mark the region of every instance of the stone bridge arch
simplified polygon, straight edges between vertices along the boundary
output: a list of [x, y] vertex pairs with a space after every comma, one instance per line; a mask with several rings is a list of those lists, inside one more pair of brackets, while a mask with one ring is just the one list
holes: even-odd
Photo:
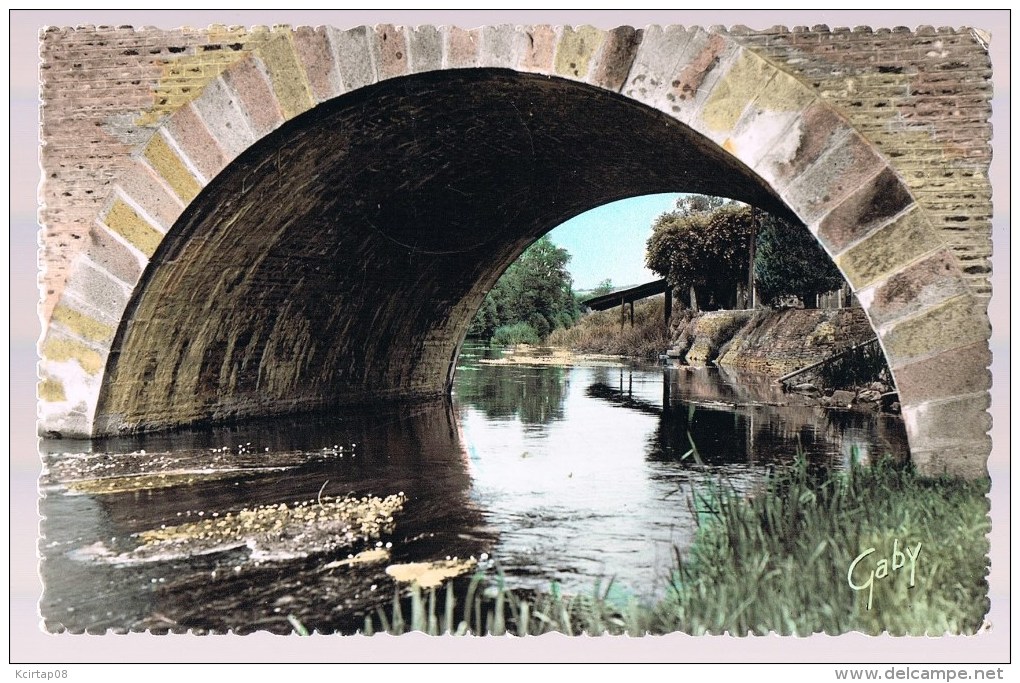
[[[153, 134], [135, 145], [127, 168], [117, 176], [55, 300], [40, 346], [40, 433], [79, 437], [323, 408], [345, 403], [440, 395], [448, 389], [460, 342], [473, 312], [502, 270], [534, 239], [580, 211], [626, 196], [663, 191], [719, 193], [797, 218], [811, 230], [849, 281], [877, 331], [899, 388], [913, 458], [925, 471], [980, 476], [988, 453], [988, 320], [954, 254], [891, 162], [837, 110], [798, 77], [722, 32], [680, 27], [650, 27], [644, 30], [502, 26], [475, 30], [381, 27], [344, 30], [275, 30], [202, 87], [200, 94], [163, 116]], [[579, 149], [587, 169], [601, 163], [614, 183], [576, 167], [565, 151]], [[594, 128], [604, 134], [595, 145], [584, 137]]]

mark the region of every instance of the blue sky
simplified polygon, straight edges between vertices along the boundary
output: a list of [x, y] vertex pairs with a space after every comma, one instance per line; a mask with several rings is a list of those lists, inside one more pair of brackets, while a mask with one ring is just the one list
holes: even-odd
[[565, 248], [572, 256], [568, 267], [573, 277], [575, 291], [592, 289], [605, 279], [610, 278], [615, 287], [641, 284], [661, 277], [644, 267], [646, 241], [651, 234], [652, 223], [659, 215], [674, 208], [678, 193], [642, 196], [613, 202], [583, 213], [564, 223], [548, 234], [557, 246]]

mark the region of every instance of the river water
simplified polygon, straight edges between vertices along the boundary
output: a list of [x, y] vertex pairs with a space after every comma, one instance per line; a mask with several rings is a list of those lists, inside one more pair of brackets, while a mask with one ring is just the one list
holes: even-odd
[[696, 487], [719, 481], [752, 495], [770, 468], [784, 466], [800, 451], [817, 465], [840, 468], [852, 457], [907, 456], [906, 433], [897, 417], [822, 408], [776, 389], [767, 379], [729, 374], [718, 369], [593, 362], [571, 367], [543, 364], [499, 364], [500, 351], [467, 346], [460, 357], [453, 400], [378, 411], [294, 419], [91, 442], [42, 441], [40, 570], [45, 584], [40, 609], [46, 630], [84, 632], [143, 630], [213, 632], [292, 631], [296, 620], [309, 629], [350, 631], [360, 626], [363, 614], [389, 602], [397, 585], [386, 567], [426, 562], [501, 572], [510, 588], [606, 594], [612, 599], [653, 600], [664, 593], [676, 550], [683, 554], [697, 528], [689, 498]]

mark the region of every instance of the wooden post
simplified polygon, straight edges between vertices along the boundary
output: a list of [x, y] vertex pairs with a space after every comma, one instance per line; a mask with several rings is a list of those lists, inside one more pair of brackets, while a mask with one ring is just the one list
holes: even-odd
[[630, 303], [630, 320], [631, 326], [633, 329], [634, 325], [634, 314], [635, 302], [632, 300]]
[[757, 307], [757, 299], [755, 289], [754, 263], [756, 250], [757, 212], [756, 206], [751, 205], [751, 231], [749, 243], [749, 267], [747, 291], [747, 296], [749, 303], [748, 308], [753, 309]]
[[620, 302], [621, 310], [620, 316], [621, 326], [621, 333], [625, 327], [625, 313], [626, 305], [625, 298], [621, 296], [621, 304]]

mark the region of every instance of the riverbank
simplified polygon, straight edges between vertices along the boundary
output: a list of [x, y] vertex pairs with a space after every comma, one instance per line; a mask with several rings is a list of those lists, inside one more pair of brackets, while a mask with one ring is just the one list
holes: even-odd
[[909, 468], [886, 461], [822, 477], [802, 462], [770, 478], [763, 491], [751, 498], [723, 488], [696, 491], [690, 501], [702, 520], [689, 552], [678, 554], [667, 598], [655, 604], [614, 601], [598, 586], [590, 596], [562, 596], [554, 585], [550, 593], [515, 593], [504, 586], [500, 577], [478, 573], [464, 584], [448, 584], [442, 593], [415, 591], [394, 598], [388, 619], [382, 609], [364, 619], [366, 632], [420, 630], [429, 633], [522, 635], [546, 633], [636, 635], [682, 632], [687, 634], [780, 635], [842, 634], [857, 630], [867, 634], [929, 636], [973, 634], [982, 629], [988, 608], [988, 482], [922, 478]]
[[[606, 311], [589, 314], [570, 329], [554, 331], [547, 344], [579, 353], [612, 354], [657, 362], [663, 352], [675, 362], [693, 366], [714, 365], [776, 379], [819, 363], [818, 367], [799, 373], [785, 384], [790, 390], [808, 396], [824, 407], [850, 407], [898, 412], [893, 382], [865, 312], [859, 308], [827, 309], [783, 309], [729, 310], [695, 313], [688, 311], [676, 311], [668, 333], [663, 326], [663, 301], [659, 297], [636, 304], [633, 326], [627, 319], [621, 327], [619, 311]], [[832, 362], [823, 362], [856, 347]]]

